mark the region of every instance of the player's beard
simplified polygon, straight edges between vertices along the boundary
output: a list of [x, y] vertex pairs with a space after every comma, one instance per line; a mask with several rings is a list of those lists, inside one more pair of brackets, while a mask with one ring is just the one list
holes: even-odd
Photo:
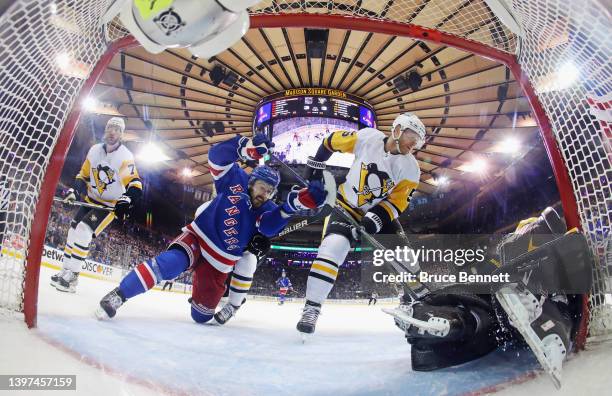
[[121, 142], [121, 140], [122, 139], [118, 138], [113, 139], [105, 137], [104, 140], [104, 142], [106, 146], [107, 151], [110, 152], [116, 150], [119, 146]]
[[257, 196], [252, 198], [252, 203], [254, 208], [258, 208], [262, 206], [265, 202], [265, 201], [266, 200], [261, 197]]

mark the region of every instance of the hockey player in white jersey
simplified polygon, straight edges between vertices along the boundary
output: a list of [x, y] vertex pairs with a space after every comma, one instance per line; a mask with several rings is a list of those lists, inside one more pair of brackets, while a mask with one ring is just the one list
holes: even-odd
[[[379, 130], [372, 128], [364, 128], [357, 132], [337, 131], [326, 137], [314, 157], [310, 157], [307, 162], [310, 170], [305, 179], [317, 179], [325, 164], [334, 152], [355, 153], [355, 158], [343, 184], [339, 186], [337, 202], [362, 225], [369, 234], [383, 233], [388, 234], [404, 233], [397, 219], [407, 207], [411, 195], [419, 183], [420, 170], [413, 152], [424, 144], [426, 134], [425, 127], [418, 117], [410, 113], [404, 113], [395, 118], [389, 138]], [[318, 253], [311, 267], [307, 283], [306, 301], [301, 318], [297, 325], [297, 330], [302, 333], [313, 333], [323, 303], [334, 285], [340, 266], [344, 261], [352, 243], [357, 239], [357, 232], [347, 221], [332, 213], [324, 233], [324, 237], [318, 249]]]
[[69, 189], [64, 199], [65, 203], [72, 203], [78, 199], [93, 204], [112, 209], [112, 211], [82, 207], [77, 211], [70, 225], [65, 245], [62, 270], [51, 277], [51, 283], [58, 291], [74, 293], [78, 282], [78, 275], [89, 253], [89, 246], [93, 238], [97, 237], [116, 218], [123, 219], [128, 216], [135, 203], [140, 197], [142, 193], [142, 185], [131, 151], [121, 143], [125, 127], [124, 119], [117, 117], [113, 117], [107, 122], [102, 143], [96, 144], [91, 147], [81, 168], [75, 179], [74, 187]]

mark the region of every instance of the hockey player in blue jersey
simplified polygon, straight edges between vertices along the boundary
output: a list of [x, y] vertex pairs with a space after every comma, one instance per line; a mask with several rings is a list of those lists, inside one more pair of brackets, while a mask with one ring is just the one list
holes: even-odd
[[283, 270], [281, 275], [276, 282], [277, 286], [278, 288], [279, 286], [279, 305], [283, 305], [284, 304], [287, 293], [293, 290], [292, 285], [290, 279], [286, 276], [286, 272]]
[[272, 144], [263, 134], [257, 134], [251, 139], [239, 135], [224, 142], [214, 145], [209, 152], [209, 164], [218, 196], [198, 208], [194, 221], [182, 229], [182, 233], [169, 245], [168, 250], [135, 266], [121, 282], [119, 286], [102, 298], [95, 315], [101, 320], [114, 317], [118, 308], [127, 300], [147, 291], [161, 281], [174, 278], [187, 269], [193, 270], [193, 284], [191, 304], [191, 316], [195, 322], [204, 323], [211, 319], [224, 292], [226, 278], [242, 255], [248, 243], [257, 231], [268, 237], [277, 235], [286, 225], [289, 219], [295, 212], [323, 206], [327, 194], [332, 195], [321, 182], [313, 182], [306, 188], [292, 190], [283, 204], [278, 207], [272, 200], [280, 180], [277, 172], [268, 166], [257, 166], [249, 176], [237, 163], [238, 160], [258, 160], [267, 154]]

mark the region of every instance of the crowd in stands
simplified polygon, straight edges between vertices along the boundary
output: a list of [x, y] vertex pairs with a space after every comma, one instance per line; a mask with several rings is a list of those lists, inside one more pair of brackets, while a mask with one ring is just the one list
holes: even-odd
[[[94, 238], [90, 246], [89, 259], [104, 264], [122, 268], [130, 268], [146, 258], [154, 256], [161, 251], [165, 249], [172, 238], [133, 222], [126, 222], [122, 223], [115, 221], [98, 236]], [[73, 216], [77, 209], [55, 202], [49, 218], [45, 243], [50, 246], [63, 250], [69, 226]]]

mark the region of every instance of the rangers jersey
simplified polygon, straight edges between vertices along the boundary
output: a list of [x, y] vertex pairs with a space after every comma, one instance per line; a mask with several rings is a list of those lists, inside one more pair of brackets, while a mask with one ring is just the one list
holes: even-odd
[[83, 164], [76, 178], [84, 181], [87, 187], [87, 196], [86, 200], [91, 203], [99, 204], [110, 207], [114, 207], [116, 201], [131, 187], [142, 189], [142, 184], [137, 171], [132, 153], [123, 145], [120, 145], [114, 152], [107, 153], [104, 144], [100, 143], [91, 147]]
[[323, 145], [331, 152], [355, 153], [355, 158], [347, 175], [346, 180], [339, 188], [339, 202], [356, 217], [360, 218], [367, 212], [371, 210], [376, 211], [381, 218], [386, 217], [390, 220], [397, 218], [407, 208], [411, 194], [418, 185], [420, 177], [420, 170], [417, 162], [412, 154], [402, 155], [396, 155], [388, 153], [384, 150], [386, 135], [375, 128], [364, 128], [357, 132], [337, 131], [324, 138]]
[[288, 291], [292, 286], [290, 279], [287, 277], [281, 277], [276, 281], [278, 288], [279, 286], [280, 291]]
[[230, 272], [235, 264], [241, 257], [246, 246], [257, 231], [269, 237], [274, 236], [286, 226], [288, 220], [281, 216], [280, 207], [270, 200], [266, 202], [257, 209], [252, 206], [248, 189], [249, 175], [235, 162], [238, 158], [238, 143], [240, 135], [227, 141], [214, 145], [210, 150], [208, 159], [217, 194], [215, 198], [198, 208], [194, 221], [182, 229], [197, 236], [202, 255], [213, 267], [224, 273]]

